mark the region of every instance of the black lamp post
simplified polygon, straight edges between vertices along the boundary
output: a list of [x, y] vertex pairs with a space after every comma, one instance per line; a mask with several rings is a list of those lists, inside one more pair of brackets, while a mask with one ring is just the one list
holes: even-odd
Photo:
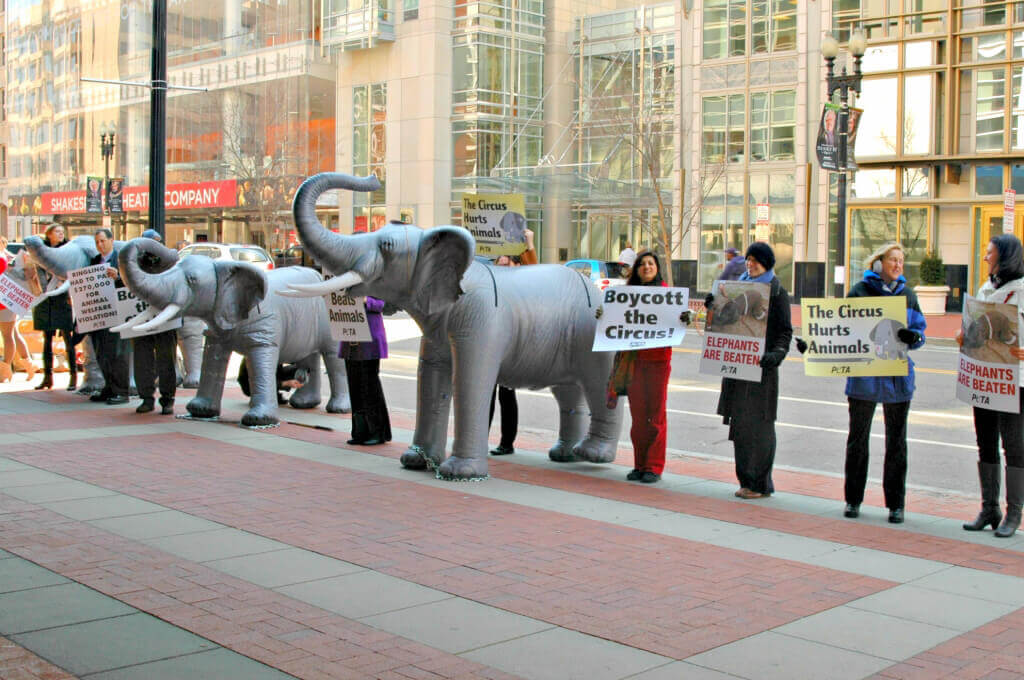
[[[101, 129], [101, 143], [100, 145], [101, 155], [104, 161], [104, 181], [102, 190], [105, 197], [106, 195], [110, 177], [110, 160], [113, 156], [115, 143], [115, 127], [111, 124], [105, 124]], [[103, 209], [103, 214], [109, 214], [109, 205], [104, 198]]]
[[838, 216], [836, 254], [836, 268], [842, 267], [843, 281], [835, 284], [835, 297], [843, 297], [846, 277], [846, 218], [847, 172], [850, 96], [851, 91], [859, 95], [861, 90], [861, 62], [866, 49], [866, 38], [860, 30], [855, 30], [851, 36], [848, 45], [848, 51], [854, 57], [853, 74], [848, 74], [845, 65], [837, 76], [833, 65], [839, 52], [839, 43], [830, 33], [825, 35], [821, 48], [827, 67], [826, 81], [828, 98], [832, 100], [836, 90], [840, 93], [840, 109], [837, 124], [838, 130], [837, 151], [838, 191]]

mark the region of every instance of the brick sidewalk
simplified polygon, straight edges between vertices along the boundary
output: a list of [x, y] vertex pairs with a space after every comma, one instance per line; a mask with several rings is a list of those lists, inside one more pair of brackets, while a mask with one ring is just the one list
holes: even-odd
[[[907, 500], [914, 512], [903, 527], [841, 519], [841, 481], [809, 473], [779, 472], [776, 485], [789, 491], [761, 503], [735, 500], [731, 465], [712, 460], [672, 459], [664, 483], [651, 487], [624, 482], [620, 466], [556, 465], [528, 450], [545, 451], [547, 443], [520, 436], [523, 454], [491, 461], [491, 481], [469, 484], [437, 482], [424, 472], [402, 471], [396, 460], [407, 444], [342, 448], [349, 419], [306, 412], [303, 418], [331, 425], [334, 433], [290, 425], [263, 432], [135, 414], [132, 408], [88, 407], [80, 397], [57, 391], [0, 394], [0, 501], [0, 572], [0, 609], [6, 597], [44, 595], [47, 588], [4, 587], [3, 564], [15, 560], [150, 616], [176, 630], [197, 635], [240, 663], [249, 659], [300, 678], [537, 678], [800, 677], [1024, 677], [1024, 640], [1016, 627], [1024, 601], [1024, 540], [1001, 541], [949, 529], [976, 509], [977, 501], [918, 494]], [[53, 658], [47, 640], [84, 622], [9, 634], [0, 615], [0, 634], [5, 634], [3, 677], [73, 677], [73, 662]], [[175, 663], [155, 656], [124, 667], [115, 677], [147, 677], [151, 663]], [[397, 439], [408, 437], [412, 414], [398, 412], [392, 417]], [[227, 391], [226, 408], [237, 409], [238, 394]], [[621, 466], [632, 462], [629, 451], [618, 452]], [[837, 669], [821, 676], [822, 659]]]

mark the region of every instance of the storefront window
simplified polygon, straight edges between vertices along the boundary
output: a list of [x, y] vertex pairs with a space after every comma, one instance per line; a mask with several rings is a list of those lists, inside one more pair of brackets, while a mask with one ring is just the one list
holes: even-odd
[[864, 266], [864, 260], [876, 249], [883, 244], [898, 239], [898, 208], [858, 208], [850, 211], [850, 246], [849, 259], [850, 265], [849, 280], [851, 284], [859, 280]]
[[975, 167], [975, 194], [981, 196], [997, 196], [1003, 194], [1003, 166], [999, 165], [979, 165]]
[[907, 76], [904, 80], [903, 143], [903, 154], [927, 154], [931, 153], [933, 93], [933, 75], [927, 75]]

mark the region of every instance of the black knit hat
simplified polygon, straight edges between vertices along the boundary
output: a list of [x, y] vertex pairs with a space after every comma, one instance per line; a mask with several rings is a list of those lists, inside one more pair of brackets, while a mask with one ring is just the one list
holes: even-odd
[[753, 242], [746, 251], [745, 258], [753, 257], [758, 262], [767, 270], [773, 270], [776, 260], [775, 255], [771, 247], [766, 242]]

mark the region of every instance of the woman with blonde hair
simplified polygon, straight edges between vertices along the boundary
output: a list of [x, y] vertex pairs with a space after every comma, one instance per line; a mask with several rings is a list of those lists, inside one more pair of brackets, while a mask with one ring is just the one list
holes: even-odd
[[[889, 523], [904, 522], [905, 488], [907, 468], [907, 453], [906, 434], [910, 404], [915, 388], [914, 361], [908, 358], [908, 376], [864, 377], [848, 377], [845, 391], [849, 406], [849, 429], [846, 449], [845, 472], [845, 518], [857, 518], [863, 500], [867, 479], [871, 425], [877, 404], [882, 402], [885, 427], [885, 451], [883, 477], [883, 486]], [[915, 294], [907, 285], [903, 273], [905, 255], [901, 245], [891, 241], [876, 249], [865, 261], [864, 277], [850, 289], [847, 297], [900, 296], [906, 300], [906, 325], [897, 329], [897, 339], [911, 349], [917, 349], [924, 345], [926, 324]]]
[[[26, 343], [17, 328], [17, 315], [11, 310], [0, 304], [0, 334], [3, 340], [3, 360], [0, 364], [0, 382], [13, 379], [13, 373], [18, 370], [26, 371], [28, 381], [33, 378], [36, 370]], [[7, 250], [8, 240], [5, 236], [0, 236], [0, 252], [3, 256], [3, 261], [0, 265], [0, 274], [9, 267], [16, 267], [17, 257]]]

